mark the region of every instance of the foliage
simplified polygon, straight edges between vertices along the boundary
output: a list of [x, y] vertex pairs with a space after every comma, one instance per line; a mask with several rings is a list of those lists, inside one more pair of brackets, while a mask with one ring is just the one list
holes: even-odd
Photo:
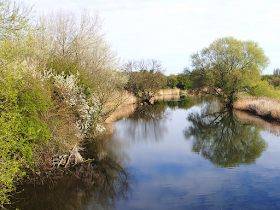
[[163, 81], [163, 75], [162, 73], [164, 70], [160, 62], [156, 60], [134, 60], [126, 63], [123, 67], [123, 71], [127, 74], [129, 78], [128, 82], [125, 87], [126, 89], [127, 90], [133, 93], [144, 101], [148, 102], [149, 104], [150, 99], [154, 97], [157, 91], [161, 89]]
[[280, 93], [277, 92], [273, 87], [274, 86], [269, 85], [267, 81], [265, 80], [263, 81], [259, 81], [253, 86], [248, 89], [247, 93], [248, 93], [254, 96], [264, 96], [271, 97], [280, 98]]
[[[99, 31], [98, 19], [89, 19], [88, 14], [83, 14], [81, 20], [82, 21], [80, 30], [75, 31], [78, 27], [73, 31], [69, 21], [67, 15], [53, 16], [46, 25], [38, 24], [39, 30], [34, 30], [29, 23], [29, 15], [32, 9], [7, 1], [0, 1], [0, 53], [0, 121], [1, 125], [0, 134], [0, 209], [5, 204], [9, 203], [9, 196], [15, 189], [16, 183], [25, 176], [27, 171], [35, 171], [40, 173], [40, 167], [45, 164], [51, 168], [51, 157], [55, 154], [66, 154], [90, 131], [96, 134], [104, 131], [101, 117], [105, 116], [104, 110], [110, 98], [120, 97], [116, 92], [122, 90], [127, 80], [124, 74], [115, 70], [119, 67], [116, 55], [101, 34], [95, 34]], [[71, 27], [66, 30], [68, 34], [63, 31], [64, 27]], [[67, 35], [67, 43], [62, 42]], [[57, 21], [57, 26], [53, 23]]]
[[272, 75], [262, 75], [261, 78], [262, 82], [263, 80], [267, 80], [268, 81], [273, 79], [275, 77]]
[[184, 90], [191, 88], [192, 86], [189, 75], [185, 74], [179, 74], [177, 77], [177, 82], [178, 80], [177, 87]]
[[11, 38], [15, 38], [20, 37], [23, 32], [24, 35], [29, 27], [30, 13], [31, 15], [32, 8], [19, 4], [10, 0], [0, 0], [0, 38], [2, 39]]
[[48, 111], [48, 108], [51, 104], [50, 100], [40, 85], [36, 80], [26, 73], [17, 74], [18, 69], [14, 70], [17, 66], [10, 64], [0, 66], [0, 76], [1, 80], [0, 85], [0, 111], [0, 122], [1, 126], [0, 135], [0, 182], [1, 186], [0, 191], [0, 206], [10, 201], [8, 195], [15, 187], [14, 182], [22, 178], [26, 174], [22, 169], [30, 166], [34, 166], [33, 157], [34, 150], [41, 144], [45, 142], [50, 138], [50, 134], [48, 126], [41, 118], [42, 115]]
[[45, 16], [40, 16], [39, 26], [44, 29], [37, 35], [42, 42], [49, 53], [49, 57], [47, 60], [47, 68], [51, 68], [57, 74], [64, 72], [66, 76], [72, 74], [79, 78], [79, 86], [83, 87], [84, 94], [88, 97], [85, 98], [90, 100], [93, 93], [101, 105], [100, 115], [103, 122], [123, 101], [124, 87], [128, 79], [125, 74], [119, 72], [119, 60], [115, 51], [113, 51], [111, 45], [105, 40], [104, 36], [101, 32], [101, 20], [98, 14], [91, 15], [88, 11], [81, 12], [81, 18], [77, 18], [73, 13], [59, 11], [57, 12], [53, 12]]
[[195, 69], [191, 72], [190, 76], [192, 83], [192, 89], [200, 89], [206, 87], [208, 85], [207, 80], [205, 74], [205, 70], [203, 69]]
[[231, 107], [233, 103], [237, 98], [237, 93], [243, 90], [244, 87], [250, 86], [258, 81], [262, 70], [268, 65], [268, 59], [265, 55], [263, 49], [259, 47], [257, 43], [252, 41], [242, 41], [235, 39], [232, 37], [226, 37], [215, 40], [209, 47], [203, 49], [200, 53], [196, 53], [191, 56], [192, 65], [196, 71], [200, 72], [206, 85], [214, 89], [219, 96], [224, 100], [226, 106]]
[[177, 78], [177, 76], [175, 75], [170, 75], [168, 76], [167, 77], [167, 86], [172, 88], [176, 87], [178, 83]]

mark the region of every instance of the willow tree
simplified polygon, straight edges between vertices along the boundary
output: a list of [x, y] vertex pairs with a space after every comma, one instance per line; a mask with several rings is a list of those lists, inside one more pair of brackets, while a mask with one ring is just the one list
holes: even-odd
[[195, 70], [203, 73], [204, 84], [214, 90], [223, 100], [227, 107], [232, 108], [233, 103], [237, 98], [237, 93], [243, 90], [245, 87], [249, 87], [259, 80], [261, 72], [267, 67], [269, 60], [265, 55], [263, 49], [256, 42], [250, 41], [244, 41], [238, 40], [232, 37], [226, 37], [215, 40], [209, 47], [203, 49], [198, 53], [192, 54], [191, 59], [192, 65]]

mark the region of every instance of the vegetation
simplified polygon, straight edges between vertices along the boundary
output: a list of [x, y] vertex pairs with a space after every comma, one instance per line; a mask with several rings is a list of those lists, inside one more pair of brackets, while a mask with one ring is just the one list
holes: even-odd
[[163, 87], [164, 79], [163, 71], [164, 71], [162, 65], [159, 61], [155, 60], [135, 60], [127, 62], [125, 65], [124, 63], [123, 71], [128, 75], [129, 79], [125, 87], [125, 89], [133, 93], [137, 96], [141, 98], [143, 102], [150, 104], [150, 99], [154, 97], [157, 92]]
[[[278, 97], [278, 93], [275, 89], [280, 85], [279, 70], [275, 70], [274, 76], [264, 76], [260, 78], [261, 70], [267, 66], [268, 59], [256, 42], [248, 41], [240, 41], [230, 37], [219, 39], [199, 53], [192, 55], [192, 64], [194, 68], [191, 72], [186, 68], [181, 74], [167, 76], [163, 75], [164, 69], [158, 60], [133, 60], [121, 65], [119, 57], [106, 40], [102, 31], [102, 22], [98, 14], [91, 15], [88, 11], [83, 11], [78, 19], [73, 13], [60, 11], [42, 15], [36, 19], [32, 17], [32, 8], [24, 5], [15, 3], [10, 0], [0, 0], [0, 159], [0, 209], [10, 202], [10, 198], [15, 191], [17, 184], [29, 175], [37, 177], [43, 174], [47, 176], [49, 171], [53, 169], [55, 165], [51, 160], [55, 157], [68, 155], [68, 163], [73, 156], [76, 162], [83, 161], [78, 151], [84, 139], [93, 139], [105, 131], [103, 123], [126, 99], [127, 91], [132, 92], [144, 102], [150, 104], [151, 100], [160, 89], [165, 88], [195, 89], [205, 87], [209, 87], [222, 97], [228, 107], [232, 107], [238, 93], [246, 89], [248, 94], [256, 96], [265, 95], [271, 97]], [[150, 106], [150, 112], [146, 111], [147, 117], [154, 121], [161, 113], [154, 113]], [[185, 105], [190, 105], [186, 100]]]
[[103, 133], [105, 129], [102, 123], [116, 108], [123, 100], [124, 87], [128, 79], [126, 75], [118, 71], [120, 66], [118, 57], [109, 44], [105, 41], [104, 36], [101, 32], [102, 24], [98, 15], [91, 16], [87, 11], [83, 12], [78, 22], [75, 15], [61, 11], [41, 16], [38, 20], [32, 19], [36, 24], [30, 24], [32, 8], [6, 0], [0, 0], [0, 121], [1, 125], [0, 134], [0, 209], [10, 203], [10, 199], [18, 183], [29, 175], [33, 177], [47, 174], [55, 166], [51, 159], [56, 156], [69, 154], [77, 161], [82, 161], [78, 152], [80, 145], [84, 138], [94, 137]]
[[257, 43], [250, 41], [242, 41], [229, 37], [218, 39], [207, 48], [204, 48], [200, 53], [196, 53], [191, 56], [192, 65], [194, 69], [199, 71], [205, 83], [204, 84], [212, 89], [223, 99], [226, 106], [232, 108], [233, 103], [237, 98], [237, 94], [245, 88], [249, 88], [259, 80], [261, 71], [268, 65], [268, 59], [265, 55], [263, 50], [259, 47]]
[[272, 118], [278, 120], [280, 119], [280, 103], [279, 99], [266, 97], [262, 96], [263, 97], [247, 96], [241, 96], [234, 104], [234, 108], [237, 109], [252, 112], [260, 116], [268, 118]]

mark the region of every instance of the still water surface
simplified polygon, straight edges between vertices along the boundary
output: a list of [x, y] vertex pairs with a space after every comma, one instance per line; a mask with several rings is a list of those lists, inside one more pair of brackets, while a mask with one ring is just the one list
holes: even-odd
[[280, 209], [280, 125], [274, 122], [270, 123], [246, 113], [236, 111], [232, 113], [221, 110], [215, 100], [194, 98], [181, 101], [158, 102], [155, 106], [145, 107], [138, 107], [133, 114], [126, 118], [120, 120], [114, 124], [114, 133], [108, 136], [106, 140], [94, 141], [86, 145], [87, 151], [84, 155], [88, 158], [96, 158], [95, 164], [86, 164], [71, 171], [71, 175], [55, 180], [51, 180], [44, 185], [35, 187], [29, 185], [21, 196], [27, 198], [20, 202], [19, 209], [136, 209], [255, 209]]

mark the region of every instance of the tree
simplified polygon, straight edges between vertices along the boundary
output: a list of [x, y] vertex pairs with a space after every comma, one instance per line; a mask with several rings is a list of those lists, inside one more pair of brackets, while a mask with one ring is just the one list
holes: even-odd
[[232, 108], [234, 102], [237, 98], [237, 93], [243, 90], [244, 87], [249, 87], [257, 82], [260, 78], [260, 74], [267, 66], [270, 60], [265, 55], [263, 50], [256, 42], [250, 41], [244, 41], [238, 40], [232, 37], [226, 37], [215, 40], [209, 47], [203, 49], [200, 53], [196, 53], [191, 56], [192, 67], [197, 71], [201, 72], [205, 85], [211, 88], [220, 96], [227, 107]]
[[76, 74], [79, 70], [79, 78], [85, 89], [85, 93], [89, 96], [92, 94], [97, 98], [100, 104], [100, 120], [104, 120], [126, 99], [124, 96], [124, 87], [127, 82], [127, 78], [124, 73], [119, 72], [120, 64], [117, 54], [112, 48], [110, 44], [106, 41], [102, 32], [102, 21], [98, 13], [92, 15], [87, 11], [83, 11], [80, 16], [80, 18], [76, 18], [75, 13], [60, 11], [51, 13], [45, 16], [41, 16], [38, 22], [39, 26], [43, 29], [37, 35], [43, 45], [42, 47], [46, 48], [49, 53], [47, 60], [47, 67], [51, 68], [57, 73], [65, 72], [67, 75]]
[[176, 75], [172, 75], [172, 74], [168, 76], [167, 79], [167, 86], [171, 87], [172, 88], [176, 87], [178, 83], [177, 78], [177, 76]]
[[189, 78], [189, 75], [185, 74], [179, 74], [177, 77], [177, 87], [184, 90], [188, 89], [192, 86], [191, 82]]
[[13, 36], [18, 37], [22, 31], [27, 31], [25, 30], [31, 26], [27, 23], [29, 23], [31, 11], [32, 11], [32, 7], [28, 7], [21, 4], [17, 4], [16, 2], [12, 2], [11, 0], [0, 0], [0, 37], [1, 39], [10, 38]]
[[279, 75], [280, 75], [280, 69], [278, 68], [277, 68], [273, 70], [273, 76], [276, 77]]
[[154, 97], [157, 91], [161, 89], [163, 81], [162, 73], [164, 70], [162, 66], [161, 62], [160, 62], [156, 60], [131, 60], [133, 61], [128, 61], [123, 67], [123, 71], [126, 72], [129, 77], [128, 83], [126, 85], [126, 89], [142, 99], [143, 102], [148, 102], [146, 103], [150, 104], [150, 99]]

